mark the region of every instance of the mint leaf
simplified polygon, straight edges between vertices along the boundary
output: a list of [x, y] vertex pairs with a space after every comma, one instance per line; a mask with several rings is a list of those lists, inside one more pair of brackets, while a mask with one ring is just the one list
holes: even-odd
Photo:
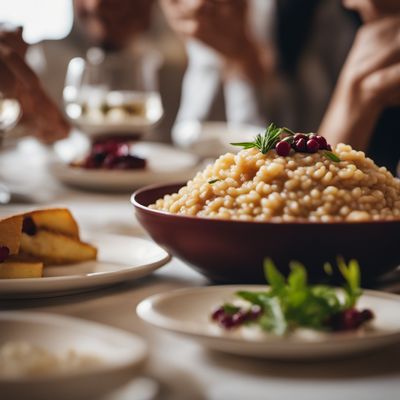
[[281, 306], [279, 299], [276, 297], [271, 297], [266, 296], [262, 298], [263, 304], [264, 313], [260, 319], [259, 322], [261, 326], [264, 330], [275, 334], [281, 336], [286, 333], [288, 328], [288, 324]]
[[264, 274], [269, 285], [271, 286], [272, 290], [278, 292], [285, 288], [285, 278], [277, 269], [275, 265], [271, 259], [269, 258], [268, 258], [264, 260]]

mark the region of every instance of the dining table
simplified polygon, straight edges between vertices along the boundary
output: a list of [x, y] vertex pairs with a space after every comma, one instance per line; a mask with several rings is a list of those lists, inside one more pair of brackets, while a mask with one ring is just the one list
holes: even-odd
[[[163, 267], [146, 277], [87, 292], [54, 297], [6, 299], [0, 300], [0, 310], [48, 313], [73, 317], [96, 322], [121, 329], [139, 335], [147, 342], [149, 349], [148, 361], [140, 373], [132, 377], [132, 382], [114, 393], [106, 395], [107, 400], [136, 399], [249, 400], [285, 400], [289, 399], [304, 400], [356, 399], [369, 400], [383, 399], [391, 400], [400, 399], [400, 343], [365, 355], [330, 360], [298, 361], [280, 361], [231, 355], [205, 348], [192, 339], [161, 330], [142, 321], [136, 314], [136, 305], [148, 296], [181, 288], [201, 287], [214, 284], [173, 256]], [[52, 156], [52, 149], [40, 145], [31, 139], [24, 139], [16, 146], [3, 150], [0, 154], [0, 180], [14, 190], [31, 195], [24, 203], [12, 203], [0, 206], [0, 216], [35, 208], [61, 205], [69, 208], [78, 221], [83, 233], [92, 231], [146, 238], [151, 240], [135, 218], [134, 210], [130, 202], [130, 193], [102, 193], [78, 190], [61, 184], [50, 173], [48, 163]]]

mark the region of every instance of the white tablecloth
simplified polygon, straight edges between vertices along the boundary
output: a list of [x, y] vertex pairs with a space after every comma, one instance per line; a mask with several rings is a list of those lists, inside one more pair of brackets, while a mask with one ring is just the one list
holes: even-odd
[[[109, 288], [82, 294], [43, 299], [0, 301], [0, 309], [5, 310], [23, 310], [61, 314], [96, 321], [139, 334], [148, 341], [150, 350], [149, 362], [144, 375], [152, 377], [159, 385], [158, 398], [162, 399], [267, 400], [289, 399], [304, 400], [356, 399], [387, 400], [400, 399], [400, 345], [374, 354], [357, 358], [325, 362], [301, 363], [276, 362], [236, 357], [206, 350], [196, 343], [183, 337], [164, 332], [147, 325], [138, 319], [135, 312], [136, 305], [147, 296], [176, 288], [209, 284], [206, 280], [177, 259], [173, 259], [167, 265], [152, 275], [135, 282], [128, 282]], [[119, 234], [144, 236], [145, 233], [134, 218], [132, 207], [129, 202], [129, 195], [109, 195], [80, 192], [63, 187], [52, 179], [46, 169], [46, 151], [25, 145], [9, 153], [0, 153], [0, 174], [2, 180], [36, 193], [48, 195], [49, 205], [66, 205], [71, 209], [84, 230], [93, 230]], [[26, 205], [0, 206], [0, 215], [27, 209]], [[133, 393], [124, 397], [135, 400]]]

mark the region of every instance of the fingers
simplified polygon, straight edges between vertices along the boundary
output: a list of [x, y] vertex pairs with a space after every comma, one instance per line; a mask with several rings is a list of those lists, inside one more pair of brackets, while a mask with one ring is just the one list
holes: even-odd
[[373, 98], [377, 100], [392, 104], [394, 100], [399, 98], [400, 86], [400, 63], [391, 66], [373, 73], [364, 80], [362, 84], [363, 90], [367, 93]]
[[11, 48], [15, 51], [22, 57], [24, 57], [28, 46], [24, 41], [22, 37], [22, 33], [23, 31], [22, 27], [4, 23], [0, 23], [0, 43], [7, 46]]
[[43, 89], [38, 78], [17, 52], [6, 46], [0, 44], [0, 70], [1, 78], [0, 88], [7, 96], [14, 97], [20, 102], [23, 110], [23, 119], [32, 129], [31, 133], [45, 143], [50, 143], [67, 136], [70, 128], [68, 123], [60, 111]]
[[4, 64], [14, 75], [16, 80], [21, 84], [28, 90], [35, 90], [39, 85], [39, 80], [35, 74], [18, 53], [11, 48], [4, 45], [0, 44], [0, 59]]

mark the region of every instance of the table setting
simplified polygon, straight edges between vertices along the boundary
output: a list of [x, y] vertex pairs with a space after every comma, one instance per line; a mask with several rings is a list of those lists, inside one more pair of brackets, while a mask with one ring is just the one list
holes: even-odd
[[[358, 54], [352, 49], [329, 105], [323, 98], [322, 83], [319, 92], [307, 85], [314, 108], [328, 107], [319, 129], [308, 130], [308, 96], [294, 97], [285, 70], [287, 60], [278, 58], [271, 41], [254, 43], [246, 26], [252, 2], [200, 0], [196, 13], [183, 2], [162, 1], [160, 11], [175, 34], [184, 37], [179, 64], [187, 70], [178, 83], [167, 72], [176, 48], [167, 41], [168, 33], [150, 27], [152, 1], [138, 6], [83, 2], [71, 2], [71, 18], [82, 24], [72, 26], [72, 43], [82, 49], [64, 64], [61, 96], [55, 100], [27, 58], [21, 28], [0, 27], [0, 86], [0, 397], [7, 399], [172, 400], [347, 399], [397, 399], [400, 388], [400, 180], [393, 160], [383, 163], [382, 154], [393, 156], [391, 146], [382, 146], [372, 131], [380, 128], [377, 112], [397, 105], [397, 96], [390, 94], [388, 103], [349, 96], [347, 70]], [[388, 14], [345, 5], [357, 11], [366, 29]], [[305, 58], [304, 64], [321, 84], [324, 80], [316, 61]], [[212, 119], [213, 103], [222, 94], [225, 110], [222, 118]], [[161, 34], [165, 48], [153, 49], [145, 31]], [[227, 22], [227, 35], [218, 40], [223, 10], [226, 18], [239, 24], [237, 31]], [[180, 89], [180, 106], [173, 109], [167, 95]], [[260, 118], [257, 104], [265, 106], [276, 118]], [[262, 89], [272, 97], [259, 102]], [[246, 48], [246, 54], [234, 51], [234, 47]], [[279, 111], [281, 99], [288, 105]], [[253, 29], [261, 30], [260, 19]]]

